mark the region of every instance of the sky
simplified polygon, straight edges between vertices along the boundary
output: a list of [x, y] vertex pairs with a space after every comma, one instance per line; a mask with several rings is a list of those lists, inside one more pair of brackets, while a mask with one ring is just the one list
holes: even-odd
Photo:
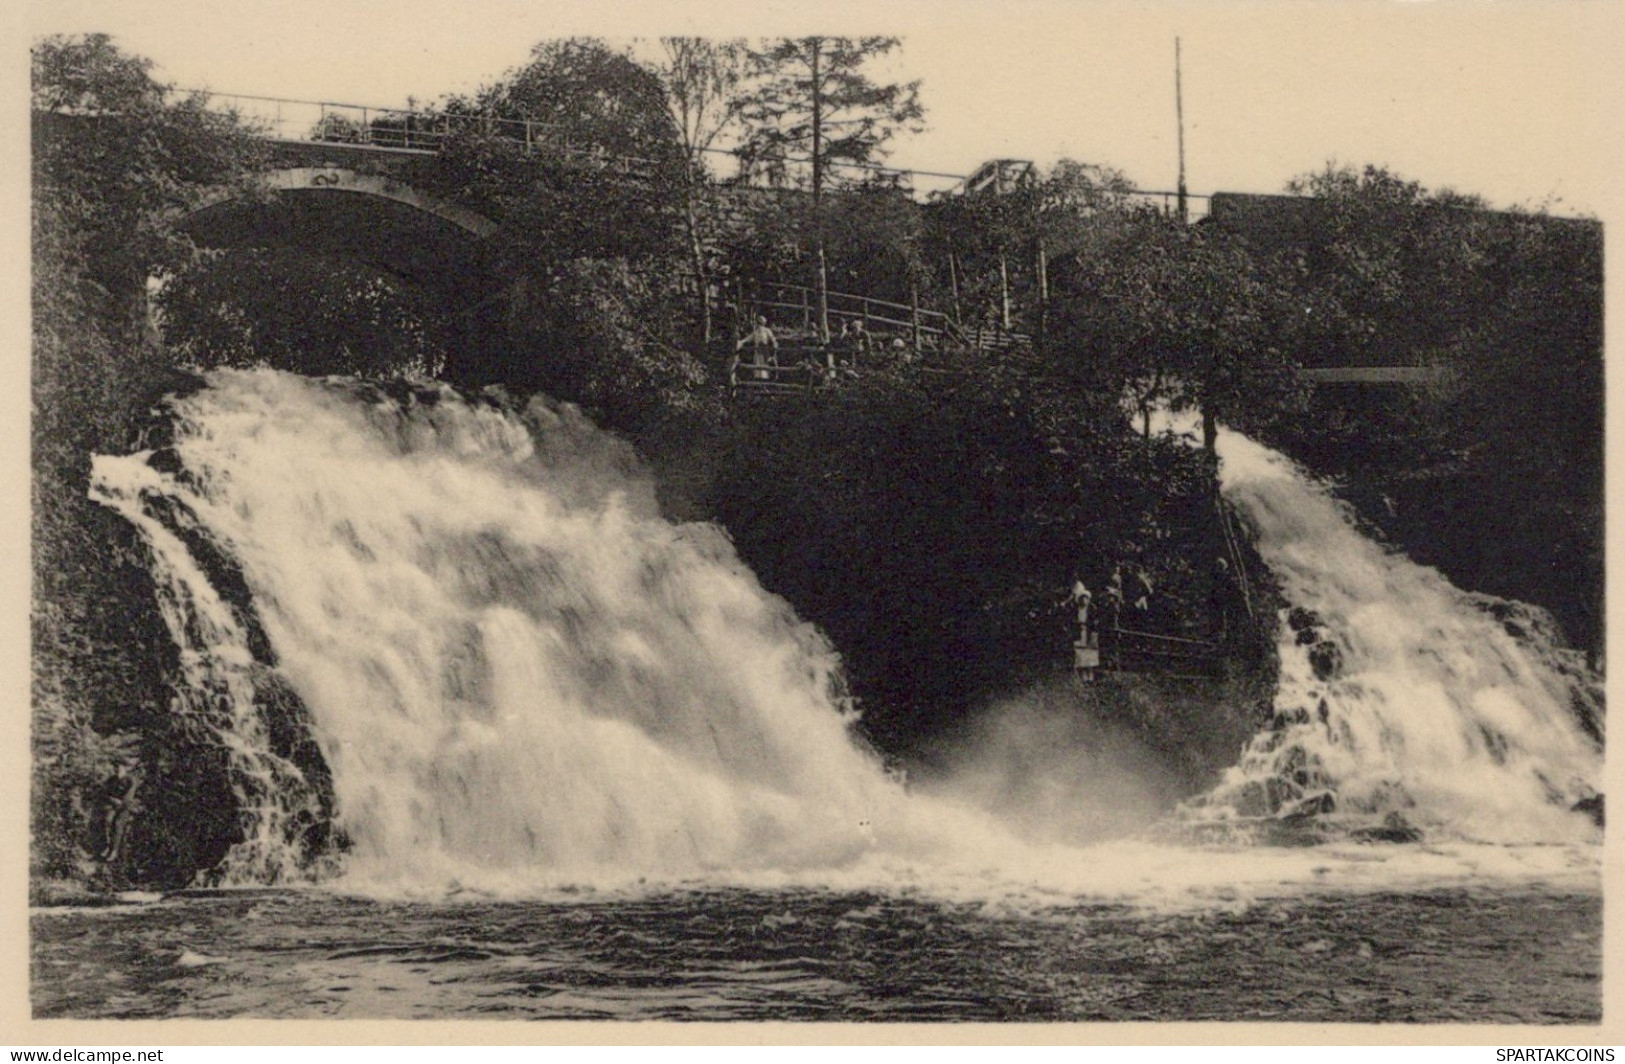
[[1545, 206], [1559, 214], [1605, 214], [1625, 153], [1612, 102], [1625, 98], [1615, 59], [1625, 42], [1618, 0], [1518, 2], [1321, 2], [1030, 0], [931, 3], [756, 0], [749, 4], [561, 0], [31, 0], [27, 33], [107, 31], [129, 51], [154, 60], [161, 79], [213, 91], [393, 106], [478, 87], [524, 61], [532, 44], [547, 38], [586, 32], [617, 40], [668, 33], [763, 36], [813, 32], [897, 34], [905, 43], [887, 74], [921, 81], [929, 129], [895, 144], [891, 165], [965, 174], [994, 156], [1031, 159], [1047, 166], [1061, 156], [1117, 167], [1143, 188], [1174, 188], [1178, 172], [1173, 42], [1181, 41], [1188, 188], [1192, 191], [1278, 192], [1291, 177], [1335, 163], [1384, 165], [1427, 186], [1480, 194], [1497, 206]]

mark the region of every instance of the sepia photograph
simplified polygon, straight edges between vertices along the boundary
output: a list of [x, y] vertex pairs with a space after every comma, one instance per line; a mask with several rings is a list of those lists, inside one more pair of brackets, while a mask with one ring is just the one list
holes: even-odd
[[[1039, 1024], [1202, 1025], [1191, 1039], [1360, 1037], [1494, 1042], [1509, 1024], [1555, 1044], [1605, 1035], [1604, 236], [1620, 163], [1617, 5], [1602, 3], [835, 3], [818, 10], [622, 3], [29, 0], [28, 233], [27, 471], [28, 639], [15, 851], [22, 1020], [498, 1021], [492, 1043], [631, 1022], [764, 1024], [791, 1042], [836, 1023], [857, 1041], [991, 1023], [1018, 1042]], [[417, 1023], [370, 1027], [381, 1044], [413, 1042]]]

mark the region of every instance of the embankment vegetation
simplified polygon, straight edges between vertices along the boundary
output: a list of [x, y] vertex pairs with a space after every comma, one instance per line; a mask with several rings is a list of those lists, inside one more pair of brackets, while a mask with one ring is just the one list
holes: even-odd
[[[173, 650], [154, 605], [142, 556], [127, 526], [87, 497], [91, 456], [128, 447], [145, 412], [175, 379], [172, 362], [153, 332], [146, 305], [147, 277], [181, 268], [193, 251], [166, 219], [206, 187], [248, 179], [256, 145], [231, 118], [209, 110], [196, 98], [175, 99], [153, 79], [148, 62], [125, 55], [103, 37], [43, 41], [34, 50], [32, 353], [33, 770], [31, 867], [35, 883], [105, 875], [114, 880], [142, 880], [152, 867], [202, 863], [184, 831], [163, 832], [134, 864], [107, 862], [110, 802], [122, 802], [153, 823], [231, 817], [223, 779], [208, 752], [165, 712]], [[194, 799], [213, 795], [216, 814]]]

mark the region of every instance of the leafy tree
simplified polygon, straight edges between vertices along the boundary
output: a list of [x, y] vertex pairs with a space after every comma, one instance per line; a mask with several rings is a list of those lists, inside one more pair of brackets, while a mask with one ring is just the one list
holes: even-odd
[[763, 172], [782, 181], [793, 179], [811, 192], [818, 322], [821, 337], [829, 338], [828, 277], [823, 195], [827, 189], [855, 182], [852, 173], [884, 156], [887, 144], [899, 131], [918, 131], [925, 111], [919, 101], [919, 82], [876, 84], [863, 68], [893, 51], [901, 42], [893, 37], [850, 38], [813, 36], [765, 42], [750, 53], [756, 80], [745, 98], [744, 113], [747, 135], [739, 151], [745, 172]]
[[1012, 274], [1012, 255], [1022, 247], [1036, 247], [1037, 231], [1036, 173], [1029, 162], [1002, 160], [995, 163], [1000, 172], [988, 188], [964, 191], [940, 197], [932, 208], [936, 249], [940, 260], [948, 263], [957, 312], [962, 317], [967, 305], [974, 320], [996, 322], [1000, 328], [1013, 328], [1014, 298], [1020, 283]]
[[1124, 173], [1114, 168], [1062, 158], [1036, 184], [1038, 235], [1050, 256], [1079, 252], [1104, 239], [1112, 227], [1101, 224], [1102, 219], [1115, 219], [1134, 210], [1136, 189]]
[[927, 240], [933, 260], [945, 264], [950, 275], [942, 284], [950, 289], [960, 316], [968, 306], [972, 318], [1012, 328], [1020, 318], [1043, 337], [1049, 293], [1048, 264], [1051, 259], [1085, 252], [1111, 237], [1115, 221], [1132, 207], [1134, 188], [1124, 174], [1112, 168], [1062, 159], [1046, 174], [1021, 161], [1004, 161], [1000, 180], [984, 189], [940, 196], [930, 206]]
[[231, 112], [210, 108], [204, 95], [176, 96], [170, 87], [153, 79], [151, 61], [122, 53], [105, 34], [54, 36], [38, 41], [32, 50], [33, 172], [36, 200], [49, 201], [51, 211], [79, 245], [72, 252], [94, 282], [127, 299], [139, 299], [147, 277], [189, 260], [191, 243], [168, 222], [171, 212], [191, 206], [204, 191], [231, 181], [249, 184], [248, 169], [261, 151], [249, 128]]
[[515, 124], [506, 131], [531, 123], [533, 146], [568, 157], [607, 160], [633, 159], [658, 167], [681, 162], [680, 147], [668, 115], [664, 90], [658, 77], [625, 52], [612, 49], [600, 39], [577, 37], [545, 41], [533, 47], [529, 62], [469, 96], [451, 96], [442, 103], [445, 113]]
[[989, 698], [1013, 693], [1067, 659], [1076, 630], [1064, 609], [1066, 592], [1078, 578], [1099, 590], [1117, 563], [1143, 566], [1151, 575], [1164, 608], [1158, 622], [1173, 633], [1210, 637], [1218, 627], [1208, 569], [1190, 563], [1218, 550], [1211, 499], [1214, 467], [1200, 452], [1163, 437], [1147, 442], [1128, 433], [1114, 396], [1079, 389], [1076, 382], [977, 357], [926, 369], [916, 364], [871, 370], [839, 391], [793, 404], [766, 403], [741, 407], [717, 468], [716, 507], [742, 554], [767, 587], [785, 596], [839, 645], [870, 736], [889, 752], [916, 751], [962, 722]]
[[1598, 223], [1521, 211], [1490, 211], [1478, 197], [1429, 189], [1382, 168], [1328, 166], [1289, 185], [1303, 200], [1284, 200], [1276, 236], [1258, 235], [1252, 250], [1289, 289], [1296, 335], [1287, 348], [1309, 365], [1436, 365], [1448, 371], [1446, 382], [1424, 389], [1316, 390], [1310, 417], [1275, 424], [1270, 436], [1318, 471], [1348, 480], [1351, 490], [1381, 501], [1364, 509], [1419, 558], [1467, 586], [1553, 608], [1571, 637], [1594, 648], [1600, 644], [1602, 609], [1602, 238]]
[[1452, 350], [1452, 363], [1460, 388], [1448, 394], [1448, 421], [1457, 451], [1466, 456], [1483, 527], [1492, 530], [1478, 565], [1490, 591], [1539, 602], [1557, 611], [1571, 639], [1600, 656], [1604, 619], [1604, 354], [1602, 228], [1595, 221], [1515, 214], [1502, 216], [1488, 251], [1491, 292], [1468, 333]]
[[1296, 285], [1315, 325], [1306, 359], [1329, 365], [1404, 364], [1450, 345], [1471, 323], [1472, 309], [1484, 301], [1483, 241], [1489, 218], [1480, 199], [1446, 190], [1434, 193], [1381, 167], [1328, 167], [1291, 181], [1287, 191], [1313, 199], [1294, 246], [1283, 250], [1285, 262], [1297, 273]]
[[828, 268], [840, 291], [860, 294], [908, 305], [925, 293], [928, 301], [932, 279], [926, 266], [923, 213], [908, 193], [889, 180], [879, 179], [855, 187], [826, 205], [825, 225]]
[[[596, 39], [574, 38], [537, 44], [528, 63], [472, 95], [448, 97], [441, 105], [450, 129], [423, 182], [429, 190], [499, 221], [514, 252], [511, 259], [538, 300], [558, 300], [517, 324], [519, 344], [555, 344], [585, 335], [619, 334], [620, 306], [636, 308], [640, 329], [658, 337], [661, 345], [685, 345], [702, 330], [682, 263], [694, 264], [694, 246], [684, 218], [691, 207], [689, 162], [657, 73]], [[522, 387], [542, 387], [552, 376], [529, 357], [496, 368], [494, 380]], [[550, 345], [542, 358], [563, 357]], [[586, 319], [600, 312], [611, 316], [599, 322]], [[612, 294], [610, 289], [624, 281], [630, 287]], [[573, 392], [560, 397], [590, 401]]]
[[530, 62], [470, 96], [449, 96], [439, 108], [453, 122], [424, 182], [435, 192], [501, 220], [512, 237], [526, 245], [529, 261], [541, 270], [575, 257], [670, 255], [678, 231], [674, 221], [682, 207], [686, 160], [668, 112], [661, 83], [654, 73], [594, 38], [572, 38], [545, 42], [534, 47]]
[[682, 346], [680, 332], [666, 311], [674, 300], [666, 270], [636, 270], [626, 261], [581, 259], [562, 266], [549, 277], [534, 312], [518, 324], [522, 345], [538, 355], [505, 382], [518, 388], [543, 390], [555, 398], [582, 404], [602, 426], [626, 433], [645, 447], [671, 441], [723, 415], [705, 363]]
[[700, 340], [707, 345], [713, 340], [714, 294], [714, 270], [706, 245], [716, 243], [715, 227], [706, 225], [714, 211], [710, 173], [704, 158], [719, 138], [738, 123], [744, 102], [739, 90], [747, 73], [748, 53], [743, 39], [720, 40], [692, 37], [664, 37], [660, 39], [662, 55], [653, 66], [664, 87], [668, 109], [684, 152], [684, 220], [700, 309]]
[[1280, 291], [1241, 245], [1222, 234], [1189, 228], [1152, 211], [1142, 211], [1095, 254], [1075, 256], [1058, 289], [1055, 329], [1061, 342], [1052, 358], [1062, 371], [1110, 390], [1131, 389], [1143, 414], [1159, 402], [1177, 410], [1195, 407], [1202, 411], [1204, 446], [1214, 450], [1217, 419], [1244, 421], [1250, 412], [1289, 409], [1300, 404], [1302, 393], [1293, 364], [1282, 347], [1289, 315]]

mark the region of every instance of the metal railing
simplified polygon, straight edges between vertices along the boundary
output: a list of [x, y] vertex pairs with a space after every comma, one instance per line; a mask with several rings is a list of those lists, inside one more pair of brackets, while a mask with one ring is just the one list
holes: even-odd
[[805, 355], [784, 363], [740, 360], [730, 368], [729, 384], [730, 392], [736, 397], [806, 394], [832, 387], [857, 376], [857, 370], [848, 363], [831, 367], [819, 349], [790, 349], [775, 357]]
[[528, 119], [514, 119], [480, 115], [466, 115], [427, 110], [237, 94], [210, 93], [209, 104], [228, 109], [256, 124], [268, 139], [299, 143], [330, 144], [427, 153], [438, 152], [454, 136], [473, 134], [509, 140], [529, 151], [545, 148], [575, 162], [632, 172], [645, 172], [656, 165], [655, 160], [628, 154], [611, 154], [600, 146], [577, 145], [560, 125]]
[[[558, 125], [530, 119], [507, 119], [488, 116], [451, 114], [436, 110], [222, 92], [191, 88], [174, 88], [173, 94], [202, 96], [207, 105], [230, 110], [258, 125], [265, 136], [278, 141], [355, 145], [389, 151], [437, 152], [452, 134], [472, 130], [509, 139], [533, 148], [543, 145], [570, 158], [634, 169], [652, 167], [655, 160], [629, 155], [611, 155], [598, 146], [573, 145]], [[1020, 162], [1015, 160], [994, 160], [969, 175], [872, 163], [832, 162], [833, 169], [890, 177], [900, 182], [905, 191], [918, 195], [929, 190], [918, 187], [919, 178], [939, 186], [935, 192], [961, 195], [995, 163]], [[1135, 190], [1115, 195], [1153, 203], [1165, 214], [1178, 214], [1179, 192], [1160, 190]], [[1187, 215], [1193, 221], [1207, 215], [1210, 195], [1186, 193]], [[700, 152], [739, 161], [741, 155], [731, 148], [705, 147]], [[793, 167], [810, 167], [811, 159], [791, 157], [779, 161]]]
[[1223, 497], [1215, 493], [1214, 500], [1221, 531], [1225, 542], [1227, 558], [1248, 619], [1252, 620], [1254, 616], [1251, 587], [1245, 558], [1240, 549], [1240, 538], [1237, 533], [1230, 505]]
[[[472, 132], [509, 139], [533, 149], [543, 146], [575, 159], [613, 161], [631, 168], [653, 167], [655, 161], [630, 155], [610, 156], [597, 148], [573, 145], [559, 125], [531, 119], [505, 119], [474, 115], [448, 114], [437, 110], [311, 100], [187, 89], [179, 92], [203, 94], [211, 106], [225, 107], [259, 124], [270, 138], [282, 141], [358, 145], [398, 151], [437, 151], [452, 134]], [[892, 167], [876, 163], [833, 162], [835, 170], [890, 177], [901, 181], [907, 190], [919, 194], [918, 184], [952, 185], [963, 181], [963, 175], [913, 168]], [[730, 148], [708, 147], [700, 149], [706, 155], [725, 157], [737, 163], [740, 155]], [[811, 159], [789, 158], [781, 161], [791, 167], [810, 167]]]
[[1155, 672], [1179, 678], [1210, 678], [1222, 668], [1222, 645], [1216, 642], [1122, 628], [1112, 625], [1099, 629], [1099, 644], [1103, 669], [1125, 672]]

